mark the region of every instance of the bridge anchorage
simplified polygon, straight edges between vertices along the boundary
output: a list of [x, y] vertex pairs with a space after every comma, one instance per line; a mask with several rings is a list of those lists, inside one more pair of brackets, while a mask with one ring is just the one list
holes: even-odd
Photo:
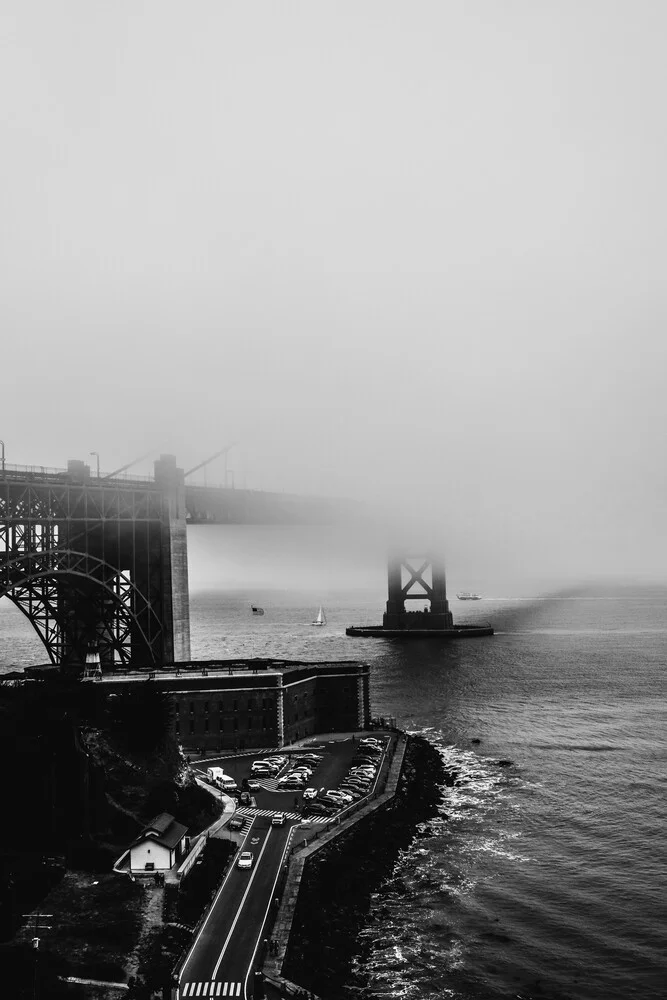
[[25, 614], [39, 634], [53, 663], [83, 667], [91, 644], [98, 648], [102, 667], [120, 663], [147, 664], [190, 659], [185, 490], [183, 475], [173, 456], [162, 456], [155, 464], [155, 480], [91, 479], [90, 467], [79, 461], [70, 461], [66, 471], [4, 469], [0, 475], [0, 597], [6, 596]]
[[[362, 637], [451, 639], [481, 637], [493, 635], [493, 627], [455, 624], [447, 601], [444, 561], [413, 551], [403, 550], [390, 556], [388, 567], [388, 599], [382, 625], [372, 626], [351, 626], [346, 629], [347, 636]], [[420, 601], [424, 606], [418, 611], [406, 611], [405, 601]]]

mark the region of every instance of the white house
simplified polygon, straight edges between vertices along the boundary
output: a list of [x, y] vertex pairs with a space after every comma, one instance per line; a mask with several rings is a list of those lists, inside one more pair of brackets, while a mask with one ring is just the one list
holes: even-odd
[[131, 846], [130, 851], [130, 872], [135, 873], [161, 871], [167, 871], [182, 859], [186, 852], [187, 827], [175, 821], [174, 817], [167, 813], [162, 813], [150, 822]]

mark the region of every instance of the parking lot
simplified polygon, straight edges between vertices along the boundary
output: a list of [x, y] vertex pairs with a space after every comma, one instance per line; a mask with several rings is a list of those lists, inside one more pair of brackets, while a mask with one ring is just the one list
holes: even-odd
[[[324, 820], [352, 802], [360, 801], [374, 790], [386, 759], [386, 750], [390, 737], [382, 732], [305, 741], [298, 746], [240, 754], [232, 756], [209, 757], [191, 762], [204, 778], [209, 768], [219, 767], [236, 782], [239, 791], [226, 793], [237, 797], [245, 790], [252, 801], [243, 803], [265, 814], [281, 811], [304, 816], [320, 814]], [[312, 767], [312, 774], [305, 774], [305, 779], [285, 787], [281, 784], [297, 767]], [[277, 758], [270, 770], [260, 764], [270, 758]], [[335, 801], [327, 797], [329, 793], [348, 796]], [[363, 741], [367, 740], [377, 741], [377, 748]]]

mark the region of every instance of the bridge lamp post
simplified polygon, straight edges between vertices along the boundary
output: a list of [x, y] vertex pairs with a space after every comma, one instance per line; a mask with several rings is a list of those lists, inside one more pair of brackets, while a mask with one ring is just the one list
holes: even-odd
[[5, 444], [3, 440], [0, 440], [0, 449], [1, 447], [0, 456], [1, 468], [4, 473], [5, 467]]
[[96, 468], [97, 478], [100, 479], [100, 459], [98, 451], [91, 451], [89, 454], [96, 457]]

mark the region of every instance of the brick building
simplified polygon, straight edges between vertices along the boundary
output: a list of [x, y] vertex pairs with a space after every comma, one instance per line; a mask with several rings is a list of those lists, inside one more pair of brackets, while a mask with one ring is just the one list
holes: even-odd
[[313, 734], [367, 728], [370, 717], [368, 664], [356, 661], [312, 662], [277, 660], [233, 660], [229, 661], [192, 661], [151, 669], [105, 671], [102, 683], [118, 690], [130, 683], [150, 681], [173, 698], [175, 734], [184, 746], [210, 750], [278, 747]]

